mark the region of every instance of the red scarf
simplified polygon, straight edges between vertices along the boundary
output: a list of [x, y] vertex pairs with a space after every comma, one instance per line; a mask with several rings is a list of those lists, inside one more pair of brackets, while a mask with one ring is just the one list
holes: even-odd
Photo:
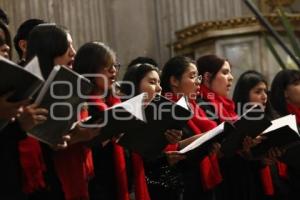
[[[271, 172], [270, 166], [266, 165], [268, 166], [266, 166], [260, 170], [260, 175], [263, 187], [264, 192], [265, 194], [270, 196], [274, 195], [275, 191], [273, 183], [273, 180]], [[279, 161], [277, 161], [276, 165], [278, 170], [278, 174], [280, 178], [286, 179], [288, 178], [287, 171], [287, 165], [286, 164]]]
[[[265, 179], [269, 179], [262, 182], [266, 182], [270, 184], [264, 184], [264, 190], [267, 195], [274, 195], [274, 190], [273, 186], [271, 173], [269, 172], [267, 172], [268, 176], [265, 176]], [[278, 161], [276, 164], [277, 164], [278, 173], [280, 178], [287, 179], [288, 177], [288, 171], [287, 173], [288, 168], [286, 164], [282, 162]], [[287, 111], [291, 114], [295, 114], [298, 126], [299, 124], [300, 126], [300, 108], [297, 107], [291, 104], [287, 104]], [[269, 168], [269, 166], [265, 167], [268, 168]], [[268, 169], [263, 169], [266, 170]], [[270, 169], [268, 170], [270, 171]]]
[[36, 190], [41, 189], [45, 187], [45, 183], [44, 179], [43, 174], [46, 170], [46, 166], [44, 163], [41, 148], [39, 143], [36, 139], [29, 137], [27, 137], [27, 138], [19, 142], [19, 148], [20, 160], [22, 171], [22, 189], [24, 193], [29, 194], [35, 192]]
[[[204, 189], [207, 190], [212, 189], [222, 182], [222, 176], [219, 167], [217, 156], [215, 154], [208, 156], [207, 156], [199, 163], [200, 167], [201, 181]], [[213, 121], [208, 119], [204, 111], [197, 105], [195, 101], [191, 100], [190, 101], [190, 106], [193, 112], [194, 112], [194, 116], [187, 123], [187, 124], [191, 129], [195, 135], [201, 134], [214, 128], [218, 125]], [[166, 94], [166, 97], [169, 98], [175, 102], [180, 98], [175, 95]], [[177, 147], [173, 145], [169, 145], [168, 150], [173, 149], [172, 147]]]
[[[88, 181], [90, 177], [94, 175], [93, 163], [91, 150], [81, 143], [80, 143], [69, 146], [67, 149], [54, 152], [54, 157], [53, 155], [55, 169], [61, 183], [64, 194], [66, 200], [71, 200], [80, 199], [84, 200], [89, 198], [88, 189]], [[81, 114], [81, 119], [87, 118], [88, 114], [87, 110], [84, 110]]]
[[[262, 170], [261, 175], [264, 171], [264, 176], [261, 177], [262, 179], [264, 190], [265, 194], [270, 195], [274, 195], [274, 188], [271, 175], [270, 168], [271, 167], [267, 166]], [[278, 172], [280, 177], [286, 179], [288, 178], [287, 166], [286, 164], [279, 161], [276, 163], [277, 165]], [[293, 114], [295, 114], [298, 126], [300, 123], [300, 108], [297, 107], [291, 104], [287, 104], [287, 109], [288, 113]]]
[[[212, 91], [202, 84], [199, 90], [199, 92], [200, 96], [205, 100], [212, 103], [213, 107], [214, 106], [218, 116], [221, 121], [235, 121], [237, 118], [237, 114], [235, 113], [235, 109], [234, 102], [231, 100], [216, 94], [216, 93]], [[274, 189], [273, 184], [270, 167], [266, 166], [260, 170], [260, 175], [263, 186], [263, 189], [266, 195], [273, 195], [274, 193]], [[285, 164], [280, 162], [277, 163], [277, 169], [278, 167], [280, 177], [285, 178], [287, 177], [287, 168]]]
[[[117, 181], [118, 187], [118, 200], [129, 200], [128, 183], [127, 179], [126, 166], [124, 150], [121, 146], [114, 142], [113, 143], [114, 153], [113, 158], [114, 156], [114, 163], [115, 173]], [[99, 110], [99, 111], [103, 111], [116, 104], [120, 103], [120, 99], [117, 98], [110, 95], [105, 103], [102, 99], [96, 99], [94, 98], [89, 101], [96, 103]]]
[[288, 113], [293, 114], [297, 117], [296, 118], [298, 126], [300, 126], [300, 108], [295, 106], [296, 105], [288, 104], [287, 105], [287, 109]]
[[132, 162], [134, 173], [134, 178], [135, 192], [135, 196], [137, 200], [150, 200], [150, 196], [148, 190], [146, 181], [145, 177], [144, 164], [142, 159], [140, 155], [136, 153], [132, 153]]
[[198, 91], [201, 98], [206, 101], [211, 103], [214, 107], [219, 120], [222, 122], [225, 121], [233, 121], [237, 120], [238, 117], [235, 111], [235, 104], [232, 100], [225, 97], [219, 95], [212, 91], [204, 85], [202, 84]]

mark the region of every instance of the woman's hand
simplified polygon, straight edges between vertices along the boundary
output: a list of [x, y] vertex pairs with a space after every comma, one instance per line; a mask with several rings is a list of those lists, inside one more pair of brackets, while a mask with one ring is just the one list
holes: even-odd
[[218, 158], [224, 157], [223, 156], [223, 155], [221, 151], [220, 152], [221, 146], [221, 144], [219, 143], [214, 143], [213, 142], [212, 147], [209, 153], [210, 156], [214, 154], [216, 154]]
[[179, 162], [180, 161], [186, 159], [186, 156], [182, 154], [177, 151], [170, 151], [165, 153], [167, 157], [167, 160], [170, 166], [172, 166]]
[[69, 132], [66, 136], [70, 137], [69, 138], [69, 144], [72, 144], [80, 142], [86, 142], [91, 140], [95, 137], [100, 134], [101, 130], [102, 129], [98, 127], [96, 128], [91, 128], [83, 127], [78, 124], [77, 124], [73, 130]]
[[175, 144], [179, 142], [181, 140], [182, 136], [182, 131], [180, 130], [169, 129], [171, 130], [167, 130], [165, 133], [165, 136], [167, 140], [170, 144]]
[[263, 135], [260, 135], [255, 138], [254, 139], [249, 136], [246, 136], [243, 141], [242, 145], [242, 149], [239, 152], [239, 153], [243, 158], [248, 159], [253, 159], [253, 154], [252, 156], [251, 148], [255, 147], [256, 146], [262, 142], [265, 138]]
[[285, 150], [280, 149], [276, 147], [269, 149], [266, 155], [262, 159], [263, 164], [266, 165], [271, 165], [277, 162], [281, 156], [285, 153]]
[[52, 146], [52, 149], [56, 151], [66, 149], [68, 147], [68, 143], [71, 139], [72, 138], [68, 135], [66, 135], [62, 137], [61, 142], [56, 145], [57, 146]]
[[22, 112], [22, 107], [28, 105], [30, 101], [29, 99], [16, 102], [9, 102], [8, 99], [13, 93], [14, 92], [11, 92], [4, 95], [0, 96], [0, 119], [11, 120], [11, 119], [19, 116]]
[[23, 112], [18, 119], [19, 123], [20, 123], [21, 127], [24, 131], [28, 131], [33, 128], [33, 127], [46, 121], [47, 120], [48, 110], [43, 108], [39, 108], [36, 104], [31, 104], [31, 105], [24, 107]]
[[77, 143], [82, 142], [86, 142], [92, 139], [99, 134], [100, 134], [100, 129], [102, 128], [89, 128], [81, 127], [78, 123], [73, 130], [72, 130], [62, 137], [61, 142], [59, 142], [56, 146], [52, 146], [53, 149], [56, 150], [61, 150], [65, 149], [71, 145]]
[[243, 146], [242, 151], [248, 154], [251, 152], [251, 148], [255, 146], [255, 144], [254, 139], [250, 138], [252, 137], [246, 136], [243, 141]]

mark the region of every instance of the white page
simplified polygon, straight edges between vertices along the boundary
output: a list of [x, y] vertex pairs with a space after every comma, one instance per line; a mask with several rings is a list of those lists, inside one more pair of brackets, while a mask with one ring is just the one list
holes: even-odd
[[176, 103], [178, 105], [188, 110], [190, 110], [190, 109], [187, 102], [185, 97], [184, 96], [180, 98]]
[[61, 66], [55, 66], [48, 77], [48, 78], [44, 84], [38, 96], [35, 101], [35, 104], [39, 105], [43, 99], [45, 94], [46, 94], [47, 91], [50, 86], [50, 85], [55, 77], [58, 71], [60, 70]]
[[272, 121], [272, 125], [263, 132], [263, 134], [267, 133], [274, 130], [278, 129], [285, 126], [288, 126], [293, 130], [300, 136], [298, 130], [296, 119], [295, 115], [289, 115], [282, 117]]
[[137, 118], [138, 119], [145, 122], [147, 120], [144, 118], [143, 109], [143, 102], [145, 94], [146, 93], [142, 93], [142, 94], [136, 96], [120, 104], [118, 104], [110, 108], [111, 109], [115, 108], [116, 107], [122, 107], [127, 111]]
[[224, 127], [225, 123], [224, 122], [222, 123], [213, 129], [204, 133], [204, 134], [197, 139], [181, 150], [179, 152], [184, 154], [185, 153], [194, 149], [201, 145], [207, 141], [208, 141], [214, 137], [218, 135], [224, 131]]
[[44, 79], [42, 75], [39, 63], [37, 56], [36, 56], [23, 68], [27, 71], [33, 74], [38, 77], [42, 80], [44, 81]]

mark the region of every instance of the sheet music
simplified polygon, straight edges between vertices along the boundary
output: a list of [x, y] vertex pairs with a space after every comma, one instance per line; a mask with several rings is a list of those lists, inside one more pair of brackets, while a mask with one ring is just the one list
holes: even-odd
[[111, 109], [112, 109], [116, 107], [122, 107], [127, 111], [137, 118], [138, 119], [145, 122], [146, 120], [143, 113], [143, 105], [145, 93], [143, 93], [130, 99], [120, 104], [118, 104], [110, 108]]
[[178, 105], [188, 110], [190, 110], [190, 109], [187, 102], [185, 97], [184, 96], [180, 98], [176, 103]]
[[181, 150], [179, 152], [183, 154], [196, 148], [204, 143], [209, 140], [223, 132], [224, 130], [225, 123], [224, 122], [222, 123], [213, 129], [209, 131], [208, 131], [201, 136], [190, 144]]
[[24, 68], [24, 69], [33, 74], [42, 80], [45, 81], [42, 75], [39, 63], [37, 56], [35, 56]]
[[263, 134], [267, 133], [274, 130], [278, 129], [284, 126], [288, 126], [293, 130], [300, 136], [298, 130], [296, 119], [295, 115], [289, 115], [282, 117], [272, 121], [272, 125], [263, 132]]

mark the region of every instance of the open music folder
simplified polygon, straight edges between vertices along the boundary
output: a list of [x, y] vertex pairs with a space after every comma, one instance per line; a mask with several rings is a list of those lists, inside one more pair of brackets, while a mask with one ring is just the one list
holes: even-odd
[[[28, 99], [32, 97], [38, 90], [42, 85], [44, 81], [42, 77], [37, 76], [24, 68], [9, 60], [1, 56], [0, 57], [0, 94], [1, 96], [8, 93], [12, 93], [8, 99], [11, 102], [15, 102]], [[36, 57], [29, 62], [27, 66], [33, 66], [39, 69], [39, 64]], [[0, 120], [0, 130], [6, 126], [10, 122], [7, 120]]]
[[93, 86], [90, 81], [81, 75], [64, 66], [55, 66], [48, 77], [43, 86], [39, 92], [34, 102], [41, 108], [46, 108], [49, 112], [47, 119], [44, 123], [38, 125], [28, 131], [28, 135], [37, 139], [51, 146], [55, 146], [62, 141], [62, 136], [68, 132], [75, 121], [77, 121], [79, 114], [80, 116], [81, 107], [82, 103], [86, 101], [86, 96], [89, 95], [92, 90]]
[[179, 151], [182, 153], [188, 153], [188, 155], [190, 151], [203, 151], [208, 153], [212, 143], [217, 142], [221, 144], [221, 151], [225, 157], [229, 157], [233, 156], [236, 152], [241, 147], [243, 140], [247, 135], [253, 138], [260, 134], [267, 128], [272, 124], [261, 111], [258, 105], [254, 105], [243, 114], [239, 119], [232, 123], [228, 122], [224, 122], [219, 125], [213, 129], [204, 133], [197, 139], [189, 145], [183, 149]]
[[272, 125], [264, 131], [262, 135], [262, 136], [266, 138], [259, 144], [253, 148], [252, 147], [252, 152], [253, 156], [258, 157], [263, 155], [267, 153], [269, 149], [270, 149], [275, 147], [284, 149], [286, 151], [290, 151], [289, 149], [294, 147], [300, 144], [300, 136], [298, 130], [296, 119], [295, 115], [288, 115], [283, 117], [282, 117], [272, 121]]
[[192, 111], [189, 109], [187, 100], [183, 97], [177, 102], [173, 102], [158, 94], [149, 104], [144, 105], [143, 100], [145, 94], [141, 94], [102, 112], [99, 112], [96, 107], [90, 106], [89, 111], [91, 113], [92, 119], [85, 123], [89, 124], [93, 124], [92, 121], [96, 121], [100, 119], [105, 119], [106, 123], [102, 123], [102, 128], [100, 134], [92, 141], [99, 145], [99, 142], [114, 138], [118, 138], [118, 143], [123, 146], [133, 151], [137, 152], [144, 157], [149, 159], [154, 158], [159, 155], [168, 143], [165, 137], [165, 133], [167, 129], [181, 129], [192, 116]]

